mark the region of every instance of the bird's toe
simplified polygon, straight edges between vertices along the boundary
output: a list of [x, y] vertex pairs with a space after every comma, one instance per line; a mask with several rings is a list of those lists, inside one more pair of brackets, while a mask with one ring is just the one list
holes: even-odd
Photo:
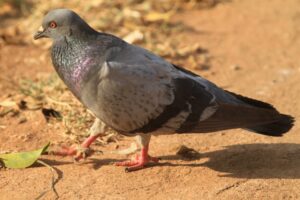
[[58, 150], [54, 150], [50, 152], [50, 154], [60, 156], [73, 156], [73, 158], [74, 162], [78, 162], [82, 159], [84, 159], [88, 157], [93, 154], [93, 152], [90, 148], [86, 148], [76, 145], [68, 146], [62, 145], [60, 149]]

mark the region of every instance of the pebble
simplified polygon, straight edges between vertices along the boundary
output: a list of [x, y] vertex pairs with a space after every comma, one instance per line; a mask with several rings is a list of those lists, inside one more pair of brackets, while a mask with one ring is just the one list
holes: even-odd
[[182, 145], [176, 148], [177, 150], [176, 155], [179, 155], [183, 157], [184, 158], [190, 159], [194, 158], [198, 158], [200, 155], [200, 153], [195, 150], [184, 145]]
[[27, 122], [27, 118], [25, 117], [20, 117], [18, 121], [19, 125], [20, 124]]
[[230, 69], [236, 71], [238, 71], [242, 69], [239, 65], [235, 64], [231, 66], [230, 65]]
[[292, 74], [292, 70], [290, 69], [284, 68], [286, 69], [281, 69], [279, 72], [280, 74], [284, 76], [288, 76]]

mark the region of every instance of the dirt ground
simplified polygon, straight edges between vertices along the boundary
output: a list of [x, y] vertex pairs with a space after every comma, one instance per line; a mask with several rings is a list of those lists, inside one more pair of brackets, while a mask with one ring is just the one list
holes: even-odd
[[[192, 45], [196, 42], [209, 51], [211, 68], [200, 72], [202, 76], [231, 91], [269, 102], [282, 112], [295, 116], [296, 123], [293, 129], [281, 138], [274, 138], [260, 135], [241, 130], [233, 130], [204, 134], [187, 134], [152, 137], [150, 153], [161, 158], [160, 164], [132, 173], [125, 173], [124, 168], [113, 166], [114, 161], [124, 159], [123, 155], [110, 153], [115, 147], [115, 142], [105, 146], [93, 145], [92, 148], [104, 151], [103, 155], [94, 155], [81, 164], [74, 164], [71, 159], [52, 156], [43, 156], [43, 160], [58, 170], [59, 180], [55, 186], [60, 199], [190, 199], [300, 199], [300, 142], [298, 121], [300, 110], [299, 98], [300, 91], [300, 0], [274, 0], [270, 1], [254, 0], [234, 0], [209, 9], [195, 10], [176, 14], [173, 21], [182, 22], [193, 29], [183, 30], [178, 37], [182, 37], [182, 43]], [[18, 81], [21, 77], [33, 78], [39, 73], [53, 73], [48, 50], [31, 45], [6, 45], [0, 49], [0, 100], [17, 91]], [[58, 129], [48, 124], [40, 112], [26, 112], [27, 122], [20, 124], [18, 118], [7, 116], [0, 118], [0, 151], [12, 150], [16, 151], [36, 149], [50, 141], [56, 143], [64, 142], [65, 138], [60, 134]], [[19, 170], [0, 169], [0, 199], [55, 199], [54, 193], [49, 190], [52, 176], [48, 168], [40, 166]], [[188, 160], [176, 154], [176, 148], [182, 144], [199, 151], [200, 155]], [[133, 138], [124, 138], [118, 142], [121, 149], [129, 145]]]

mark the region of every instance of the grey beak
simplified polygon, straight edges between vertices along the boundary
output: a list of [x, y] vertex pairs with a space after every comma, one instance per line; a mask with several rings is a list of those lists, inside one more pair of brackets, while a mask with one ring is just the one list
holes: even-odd
[[43, 31], [37, 31], [34, 35], [33, 37], [35, 41], [36, 40], [42, 38], [48, 37], [45, 32], [45, 30], [41, 30]]

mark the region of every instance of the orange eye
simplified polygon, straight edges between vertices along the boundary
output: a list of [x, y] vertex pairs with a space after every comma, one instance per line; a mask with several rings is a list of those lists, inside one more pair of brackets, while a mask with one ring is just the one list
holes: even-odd
[[57, 26], [56, 22], [53, 21], [49, 23], [49, 27], [52, 28], [56, 28]]

